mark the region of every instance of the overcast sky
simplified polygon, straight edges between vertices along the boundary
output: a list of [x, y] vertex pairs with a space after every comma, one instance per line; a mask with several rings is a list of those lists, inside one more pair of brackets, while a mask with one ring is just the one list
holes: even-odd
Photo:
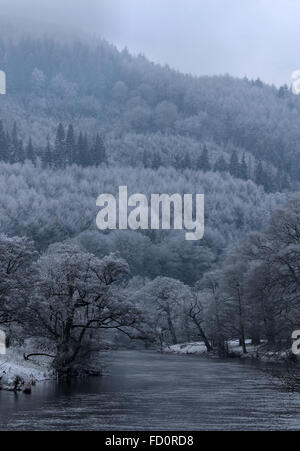
[[91, 32], [95, 32], [121, 48], [127, 47], [134, 53], [143, 53], [153, 61], [169, 65], [182, 71], [199, 75], [206, 74], [220, 74], [229, 73], [235, 76], [255, 78], [259, 76], [267, 82], [279, 84], [290, 83], [292, 70], [300, 69], [300, 0], [0, 0], [0, 13], [10, 16], [15, 15], [41, 21], [52, 22], [61, 25], [74, 26]]

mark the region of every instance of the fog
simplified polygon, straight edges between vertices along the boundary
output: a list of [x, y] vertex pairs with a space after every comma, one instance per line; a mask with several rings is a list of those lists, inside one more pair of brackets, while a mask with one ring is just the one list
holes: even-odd
[[0, 14], [5, 17], [17, 17], [22, 20], [30, 20], [39, 23], [48, 22], [68, 28], [73, 27], [98, 34], [121, 48], [128, 47], [131, 52], [144, 54], [153, 61], [169, 65], [182, 71], [199, 75], [206, 74], [220, 74], [229, 73], [235, 76], [255, 78], [259, 77], [268, 82], [277, 84], [290, 83], [291, 72], [300, 68], [300, 31], [299, 27], [300, 9], [300, 0], [129, 0], [67, 0], [63, 2], [56, 0], [0, 0]]

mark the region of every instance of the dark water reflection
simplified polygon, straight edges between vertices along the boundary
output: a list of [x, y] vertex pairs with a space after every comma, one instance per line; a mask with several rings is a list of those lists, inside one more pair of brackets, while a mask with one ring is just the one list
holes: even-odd
[[277, 430], [300, 429], [300, 395], [292, 396], [277, 390], [271, 386], [269, 380], [257, 367], [234, 361], [217, 361], [205, 360], [192, 356], [161, 355], [152, 352], [120, 351], [113, 354], [110, 376], [69, 385], [59, 384], [52, 382], [38, 385], [31, 396], [21, 394], [16, 396], [11, 393], [0, 392], [0, 430]]

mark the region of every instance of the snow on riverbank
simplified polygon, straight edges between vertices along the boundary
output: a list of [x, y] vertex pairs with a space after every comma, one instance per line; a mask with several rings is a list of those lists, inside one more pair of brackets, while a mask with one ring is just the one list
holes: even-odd
[[28, 386], [32, 386], [37, 382], [53, 379], [55, 376], [53, 371], [49, 365], [49, 358], [34, 358], [30, 361], [25, 361], [22, 350], [17, 348], [11, 348], [7, 350], [6, 355], [0, 355], [0, 389], [7, 390], [12, 390], [16, 387], [19, 391]]
[[192, 354], [203, 355], [207, 354], [207, 350], [203, 342], [195, 342], [193, 343], [179, 344], [164, 348], [164, 352], [166, 353], [185, 354]]
[[[265, 344], [258, 346], [252, 345], [250, 340], [247, 340], [246, 344], [247, 346], [247, 354], [243, 354], [242, 347], [239, 346], [239, 342], [233, 340], [228, 342], [228, 346], [229, 356], [238, 358], [249, 359], [255, 359], [267, 362], [270, 362], [286, 360], [290, 354], [290, 350], [284, 351], [272, 351], [266, 348]], [[168, 347], [164, 349], [164, 353], [171, 353], [185, 355], [192, 355], [207, 356], [209, 355], [203, 342], [194, 342], [192, 343], [179, 344]], [[210, 355], [213, 356], [216, 354], [212, 353]]]

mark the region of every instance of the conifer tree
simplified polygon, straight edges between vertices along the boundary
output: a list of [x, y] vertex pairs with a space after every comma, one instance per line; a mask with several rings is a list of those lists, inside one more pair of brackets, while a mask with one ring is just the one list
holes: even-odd
[[148, 168], [149, 166], [149, 156], [147, 151], [145, 149], [143, 153], [143, 158], [142, 160], [144, 168]]
[[31, 160], [29, 161], [35, 162], [36, 158], [32, 141], [31, 136], [26, 147], [25, 153], [26, 157], [26, 159]]
[[256, 166], [255, 171], [255, 181], [257, 185], [263, 186], [265, 182], [265, 176], [266, 176], [262, 165], [262, 161], [261, 163], [260, 159]]
[[19, 147], [21, 143], [19, 142], [18, 135], [17, 125], [15, 121], [14, 123], [11, 135], [8, 146], [8, 161], [11, 163], [16, 163], [18, 160]]
[[8, 142], [7, 137], [5, 132], [4, 127], [2, 120], [0, 122], [0, 161], [8, 162]]
[[255, 181], [257, 185], [263, 186], [266, 192], [272, 192], [274, 187], [271, 175], [272, 174], [267, 173], [263, 167], [261, 160], [260, 159], [256, 166], [255, 173]]
[[76, 146], [75, 142], [74, 129], [72, 125], [69, 125], [67, 132], [67, 134], [65, 146], [65, 153], [66, 151], [65, 159], [66, 165], [69, 165], [74, 163], [75, 157], [75, 150]]
[[231, 175], [236, 178], [241, 178], [241, 174], [239, 161], [238, 156], [236, 151], [234, 151], [231, 156], [229, 170]]
[[180, 170], [182, 166], [181, 159], [179, 154], [176, 154], [174, 158], [174, 165], [175, 169]]
[[26, 150], [25, 150], [23, 145], [23, 141], [21, 141], [19, 142], [18, 153], [18, 160], [16, 161], [23, 163], [25, 162], [26, 158]]
[[162, 164], [161, 157], [159, 153], [157, 152], [156, 152], [153, 157], [152, 164], [152, 169], [155, 169], [156, 170], [160, 168]]
[[82, 132], [81, 131], [78, 138], [77, 149], [77, 164], [81, 166], [86, 167], [90, 165], [91, 164], [90, 157], [88, 142], [88, 139], [86, 133], [84, 136]]
[[214, 171], [217, 172], [228, 172], [228, 165], [223, 156], [221, 156], [216, 162], [214, 167]]
[[47, 137], [47, 143], [45, 151], [43, 157], [43, 163], [45, 167], [52, 167], [53, 160], [52, 157], [52, 152], [49, 135]]
[[66, 159], [65, 158], [65, 130], [62, 124], [60, 123], [58, 127], [56, 135], [54, 152], [53, 159], [53, 165], [58, 168], [60, 167], [64, 167]]
[[245, 154], [243, 154], [243, 157], [242, 162], [240, 166], [240, 175], [241, 179], [246, 180], [250, 179], [249, 178], [249, 173], [248, 166], [247, 166]]
[[190, 169], [192, 166], [192, 164], [190, 156], [188, 152], [186, 152], [184, 156], [183, 162], [182, 164], [182, 168], [185, 169]]
[[94, 145], [91, 150], [91, 156], [90, 161], [91, 159], [91, 164], [98, 166], [99, 166], [106, 163], [107, 162], [107, 158], [105, 145], [103, 140], [99, 134], [97, 134], [96, 139]]
[[211, 167], [209, 159], [209, 154], [207, 146], [205, 145], [203, 149], [202, 153], [197, 162], [196, 167], [197, 165], [197, 170], [201, 170], [205, 172], [207, 172], [211, 170]]

